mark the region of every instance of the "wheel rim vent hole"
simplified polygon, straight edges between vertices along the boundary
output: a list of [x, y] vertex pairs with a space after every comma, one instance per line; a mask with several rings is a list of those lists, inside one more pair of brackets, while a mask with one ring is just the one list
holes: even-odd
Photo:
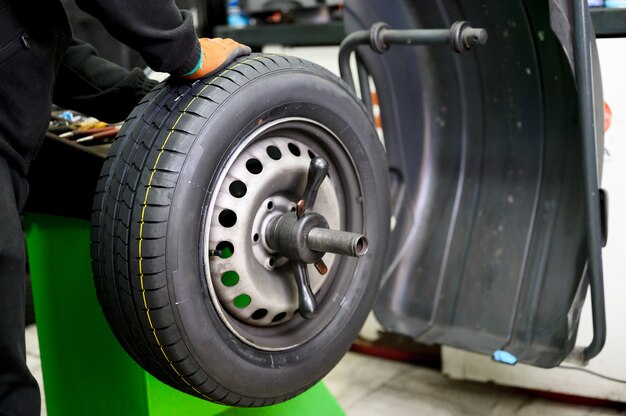
[[234, 226], [236, 224], [237, 220], [237, 216], [235, 212], [229, 209], [225, 209], [220, 213], [218, 218], [221, 225], [226, 228], [230, 228]]
[[299, 157], [301, 154], [299, 147], [292, 143], [289, 143], [288, 146], [289, 151], [295, 156]]
[[287, 315], [287, 313], [285, 312], [281, 312], [274, 316], [274, 317], [272, 320], [273, 324], [274, 323], [278, 322], [284, 319]]
[[253, 242], [258, 242], [260, 238], [259, 234], [257, 233], [256, 232], [253, 236]]
[[247, 187], [245, 183], [241, 181], [237, 180], [237, 181], [232, 182], [230, 186], [229, 187], [230, 194], [234, 197], [239, 198], [241, 198], [246, 195], [247, 191]]
[[268, 261], [268, 263], [270, 267], [274, 267], [276, 263], [276, 259], [274, 257], [270, 257]]
[[227, 271], [222, 275], [221, 280], [222, 284], [227, 287], [232, 287], [236, 286], [239, 281], [240, 278], [237, 272], [233, 271]]
[[270, 158], [274, 160], [278, 160], [281, 159], [282, 155], [281, 151], [275, 146], [268, 146], [266, 150], [267, 153]]
[[314, 159], [316, 157], [314, 153], [310, 150], [308, 150], [308, 154], [310, 158], [310, 159]]
[[267, 204], [267, 209], [271, 211], [271, 209], [272, 211], [274, 207], [274, 203], [271, 201], [270, 200]]
[[231, 257], [234, 253], [234, 247], [231, 242], [226, 241], [222, 241], [216, 246], [216, 250], [220, 253], [219, 257], [223, 259], [226, 259]]
[[234, 306], [240, 309], [246, 308], [246, 307], [250, 305], [252, 299], [251, 298], [248, 294], [241, 294], [236, 297], [233, 301]]
[[264, 318], [268, 314], [268, 310], [263, 308], [259, 309], [257, 309], [251, 316], [252, 319], [255, 320], [259, 320]]
[[246, 167], [249, 172], [253, 174], [257, 174], [261, 173], [263, 169], [263, 165], [262, 164], [258, 159], [252, 158], [253, 159], [249, 159], [246, 163]]

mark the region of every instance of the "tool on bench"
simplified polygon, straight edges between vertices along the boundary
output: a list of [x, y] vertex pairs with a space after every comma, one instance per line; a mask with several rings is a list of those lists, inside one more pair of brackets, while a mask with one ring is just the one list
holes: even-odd
[[104, 129], [82, 137], [77, 139], [76, 143], [86, 144], [93, 145], [97, 144], [101, 144], [107, 140], [105, 139], [111, 139], [115, 137], [119, 131], [119, 127], [111, 127], [113, 128]]
[[95, 128], [90, 129], [80, 130], [75, 130], [69, 131], [59, 135], [59, 137], [64, 138], [72, 139], [82, 137], [90, 136], [98, 133], [107, 132], [115, 132], [119, 131], [119, 128], [115, 126], [109, 126], [105, 127]]

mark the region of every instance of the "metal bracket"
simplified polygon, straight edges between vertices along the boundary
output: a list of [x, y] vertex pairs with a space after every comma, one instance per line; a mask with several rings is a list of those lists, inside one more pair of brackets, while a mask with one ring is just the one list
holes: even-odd
[[[407, 46], [418, 45], [449, 45], [455, 52], [460, 53], [468, 51], [477, 45], [484, 45], [487, 41], [488, 37], [486, 29], [474, 29], [465, 21], [454, 22], [450, 29], [427, 29], [393, 30], [384, 22], [378, 22], [372, 25], [370, 30], [356, 31], [347, 36], [340, 45], [339, 58], [340, 74], [344, 81], [354, 90], [354, 83], [350, 67], [350, 57], [353, 51], [360, 45], [369, 44], [371, 49], [379, 53], [385, 53], [393, 45], [403, 45]], [[363, 84], [360, 89], [364, 89]]]
[[592, 306], [592, 317], [594, 332], [592, 341], [582, 352], [582, 361], [586, 362], [599, 354], [605, 344], [606, 333], [605, 301], [604, 296], [602, 258], [601, 248], [603, 239], [602, 234], [601, 205], [597, 163], [594, 106], [592, 56], [591, 47], [591, 24], [589, 12], [586, 0], [572, 0], [574, 15], [574, 62], [578, 92], [578, 104], [580, 117], [581, 137], [583, 148], [583, 168], [586, 215], [588, 268]]

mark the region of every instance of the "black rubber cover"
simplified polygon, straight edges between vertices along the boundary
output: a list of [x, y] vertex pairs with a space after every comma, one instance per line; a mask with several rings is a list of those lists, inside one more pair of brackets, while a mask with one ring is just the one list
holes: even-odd
[[460, 56], [444, 46], [422, 47], [393, 46], [389, 52], [381, 56], [362, 47], [360, 54], [378, 90], [392, 180], [392, 210], [396, 224], [391, 237], [384, 285], [377, 301], [376, 315], [388, 330], [412, 336], [420, 342], [450, 345], [487, 354], [503, 348], [523, 362], [544, 367], [557, 366], [574, 346], [580, 311], [587, 286], [584, 278], [586, 258], [581, 154], [575, 81], [562, 47], [550, 27], [548, 2], [487, 0], [479, 2], [472, 0], [421, 1], [411, 0], [353, 0], [346, 3], [346, 25], [349, 32], [366, 29], [379, 20], [395, 29], [444, 28], [461, 19], [488, 31], [488, 44]]

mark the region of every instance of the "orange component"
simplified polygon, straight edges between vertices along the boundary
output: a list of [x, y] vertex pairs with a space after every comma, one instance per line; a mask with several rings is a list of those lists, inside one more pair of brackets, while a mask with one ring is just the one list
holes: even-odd
[[605, 101], [604, 106], [604, 131], [606, 132], [610, 128], [612, 121], [612, 111], [609, 105]]
[[282, 22], [283, 18], [282, 13], [280, 12], [274, 12], [273, 14], [267, 17], [267, 22], [270, 23], [277, 24]]
[[377, 91], [376, 93], [375, 91], [371, 93], [372, 104], [375, 105], [379, 105], [379, 101]]

